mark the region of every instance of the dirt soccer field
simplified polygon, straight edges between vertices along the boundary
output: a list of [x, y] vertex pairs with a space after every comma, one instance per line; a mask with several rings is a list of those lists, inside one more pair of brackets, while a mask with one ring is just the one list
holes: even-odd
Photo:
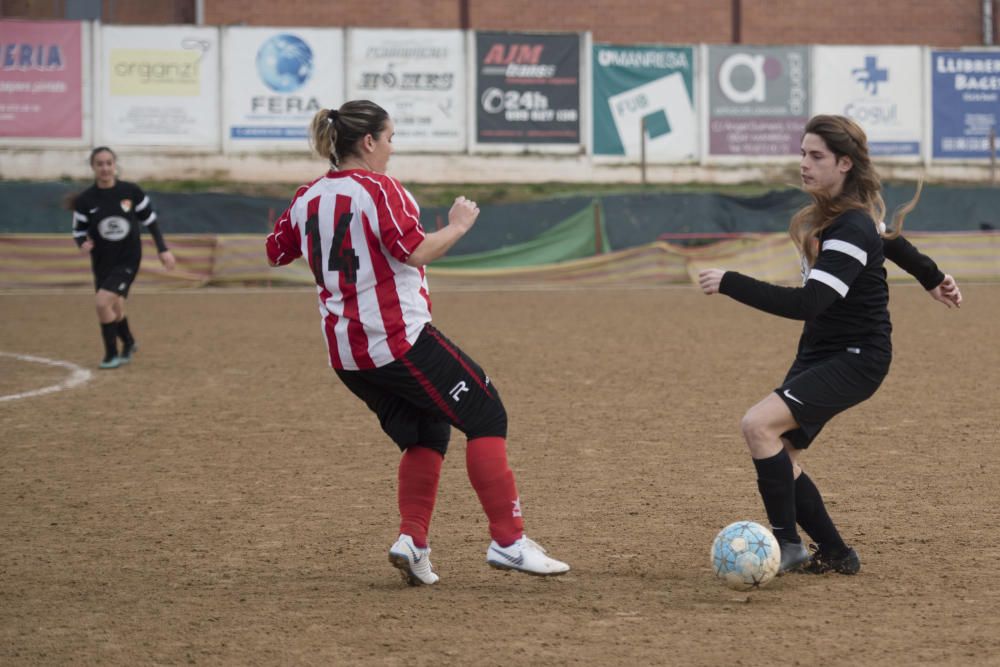
[[74, 369], [25, 359], [23, 355], [76, 364], [94, 371], [89, 381], [70, 389], [0, 401], [0, 665], [279, 664], [340, 665], [975, 665], [1000, 664], [1000, 587], [997, 583], [1000, 413], [1000, 285], [964, 285], [964, 308], [950, 311], [911, 285], [891, 287], [896, 351], [891, 375], [873, 399], [832, 421], [803, 461], [864, 564], [860, 576], [789, 575], [750, 595], [725, 589], [709, 570], [709, 547], [718, 529], [735, 519], [765, 519], [738, 424], [742, 413], [780, 381], [792, 357], [800, 326], [689, 287], [608, 291], [435, 291], [436, 324], [483, 365], [502, 392], [510, 415], [510, 460], [517, 476], [529, 534], [574, 568], [564, 577], [549, 580], [495, 571], [485, 565], [488, 529], [464, 470], [464, 440], [454, 436], [430, 536], [440, 585], [407, 589], [385, 556], [396, 535], [395, 477], [398, 454], [361, 403], [346, 392], [326, 365], [314, 295], [310, 290], [138, 292], [130, 299], [130, 320], [141, 347], [131, 366], [99, 373], [100, 340], [90, 292], [0, 295], [0, 397], [22, 394], [65, 382]]

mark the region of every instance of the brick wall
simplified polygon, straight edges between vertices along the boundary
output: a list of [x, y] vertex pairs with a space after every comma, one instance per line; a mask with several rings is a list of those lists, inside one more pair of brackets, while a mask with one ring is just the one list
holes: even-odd
[[63, 3], [58, 0], [0, 0], [0, 17], [11, 18], [54, 19], [63, 18]]
[[[922, 44], [938, 46], [976, 45], [982, 43], [981, 0], [741, 0], [740, 42], [748, 44]], [[733, 36], [733, 0], [466, 0], [470, 28], [489, 30], [591, 31], [596, 41], [618, 43], [729, 43]], [[439, 28], [461, 28], [461, 0], [204, 0], [205, 23], [211, 25], [241, 24], [252, 25]], [[104, 0], [105, 23], [154, 24], [194, 21], [194, 0]], [[65, 0], [0, 0], [0, 15], [7, 17], [62, 18]], [[1000, 0], [994, 0], [994, 43], [1000, 43]]]
[[501, 2], [470, 0], [470, 23], [473, 28], [488, 30], [521, 30], [528, 26], [533, 30], [572, 31], [591, 31], [595, 41], [625, 43], [670, 43], [729, 42], [732, 33], [731, 0], [550, 0], [543, 2], [528, 0], [508, 0]]
[[[195, 19], [195, 0], [101, 0], [101, 20], [107, 23], [130, 24], [148, 24], [152, 25], [182, 23], [193, 23]], [[66, 0], [0, 0], [0, 16], [7, 17], [42, 19], [62, 19], [66, 17]]]
[[[940, 46], [978, 45], [982, 41], [981, 0], [838, 0], [830, 3], [817, 0], [740, 0], [741, 14], [740, 37], [744, 44], [820, 43], [833, 44], [926, 44]], [[595, 41], [618, 43], [729, 43], [733, 36], [733, 0], [467, 0], [469, 25], [472, 29], [493, 30], [592, 31]], [[256, 0], [205, 0], [205, 21], [210, 24], [245, 23], [251, 25], [327, 25], [381, 27], [460, 27], [461, 0], [373, 0], [352, 3], [342, 0], [285, 0], [275, 3]], [[994, 0], [994, 24], [1000, 11], [1000, 2]], [[1000, 42], [1000, 35], [994, 27], [994, 42]]]
[[259, 0], [205, 0], [205, 23], [222, 25], [243, 22], [248, 25], [346, 27], [459, 28], [459, 2], [455, 0], [366, 0], [355, 1], [335, 0], [283, 0], [263, 2]]
[[116, 0], [112, 2], [104, 0], [104, 15], [110, 17], [109, 22], [128, 24], [154, 24], [192, 23], [196, 22], [195, 0], [154, 0], [132, 1]]
[[[839, 0], [835, 2], [818, 2], [814, 0], [782, 0], [778, 3], [761, 0], [743, 0], [743, 43], [798, 44], [826, 43], [831, 44], [910, 44], [940, 46], [978, 45], [982, 43], [981, 0]], [[782, 5], [782, 11], [764, 11], [768, 6]], [[998, 37], [994, 27], [994, 44]]]

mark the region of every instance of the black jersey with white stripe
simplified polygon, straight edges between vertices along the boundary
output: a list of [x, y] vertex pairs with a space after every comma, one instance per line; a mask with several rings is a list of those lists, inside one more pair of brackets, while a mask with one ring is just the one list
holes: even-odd
[[73, 223], [73, 236], [79, 246], [89, 237], [95, 244], [91, 254], [94, 271], [100, 274], [118, 266], [129, 266], [138, 267], [141, 258], [140, 225], [147, 227], [157, 241], [159, 251], [167, 250], [155, 222], [157, 217], [148, 197], [137, 184], [125, 181], [117, 181], [111, 188], [100, 188], [95, 184], [80, 194], [74, 202]]
[[891, 354], [891, 323], [888, 310], [888, 288], [884, 266], [883, 242], [871, 217], [862, 211], [854, 210], [841, 214], [821, 234], [819, 240], [820, 250], [814, 265], [805, 271], [803, 287], [782, 287], [759, 281], [735, 272], [727, 272], [723, 277], [719, 291], [739, 301], [773, 314], [806, 321], [799, 347], [801, 356], [822, 355], [847, 349], [873, 348]]
[[940, 270], [934, 260], [922, 253], [903, 236], [898, 236], [891, 239], [883, 239], [883, 246], [885, 259], [890, 260], [918, 280], [925, 290], [931, 290], [940, 285], [945, 278], [945, 274]]
[[842, 214], [820, 236], [820, 251], [815, 264], [805, 276], [806, 283], [818, 281], [833, 289], [840, 297], [806, 324], [803, 334], [803, 342], [806, 347], [821, 351], [849, 347], [874, 346], [891, 353], [891, 323], [888, 308], [888, 288], [884, 266], [883, 242], [874, 221], [864, 212], [855, 210]]

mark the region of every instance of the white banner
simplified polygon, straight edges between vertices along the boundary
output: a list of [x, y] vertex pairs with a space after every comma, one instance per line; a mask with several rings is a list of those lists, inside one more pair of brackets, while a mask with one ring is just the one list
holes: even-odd
[[219, 41], [217, 28], [203, 27], [136, 27], [102, 26], [100, 33], [100, 62], [98, 75], [100, 79], [100, 141], [111, 145], [180, 146], [217, 149], [219, 145]]
[[252, 150], [307, 151], [309, 126], [315, 112], [322, 108], [337, 108], [344, 100], [344, 80], [343, 33], [341, 29], [258, 28], [232, 27], [223, 30], [223, 68], [224, 144], [227, 151]]
[[466, 147], [466, 70], [464, 33], [457, 30], [391, 30], [353, 29], [348, 32], [348, 99], [370, 99], [387, 110], [395, 125], [394, 143], [398, 151], [464, 151]]
[[813, 112], [845, 115], [857, 121], [866, 131], [872, 156], [920, 156], [923, 133], [923, 79], [921, 71], [921, 48], [914, 46], [888, 47], [840, 46], [834, 47], [815, 47], [813, 52], [814, 80]]

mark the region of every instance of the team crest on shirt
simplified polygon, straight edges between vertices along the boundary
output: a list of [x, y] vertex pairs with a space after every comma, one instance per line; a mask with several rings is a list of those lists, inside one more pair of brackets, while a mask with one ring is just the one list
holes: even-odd
[[120, 203], [121, 209], [126, 213], [130, 212], [132, 208], [133, 203], [131, 199], [123, 199]]

